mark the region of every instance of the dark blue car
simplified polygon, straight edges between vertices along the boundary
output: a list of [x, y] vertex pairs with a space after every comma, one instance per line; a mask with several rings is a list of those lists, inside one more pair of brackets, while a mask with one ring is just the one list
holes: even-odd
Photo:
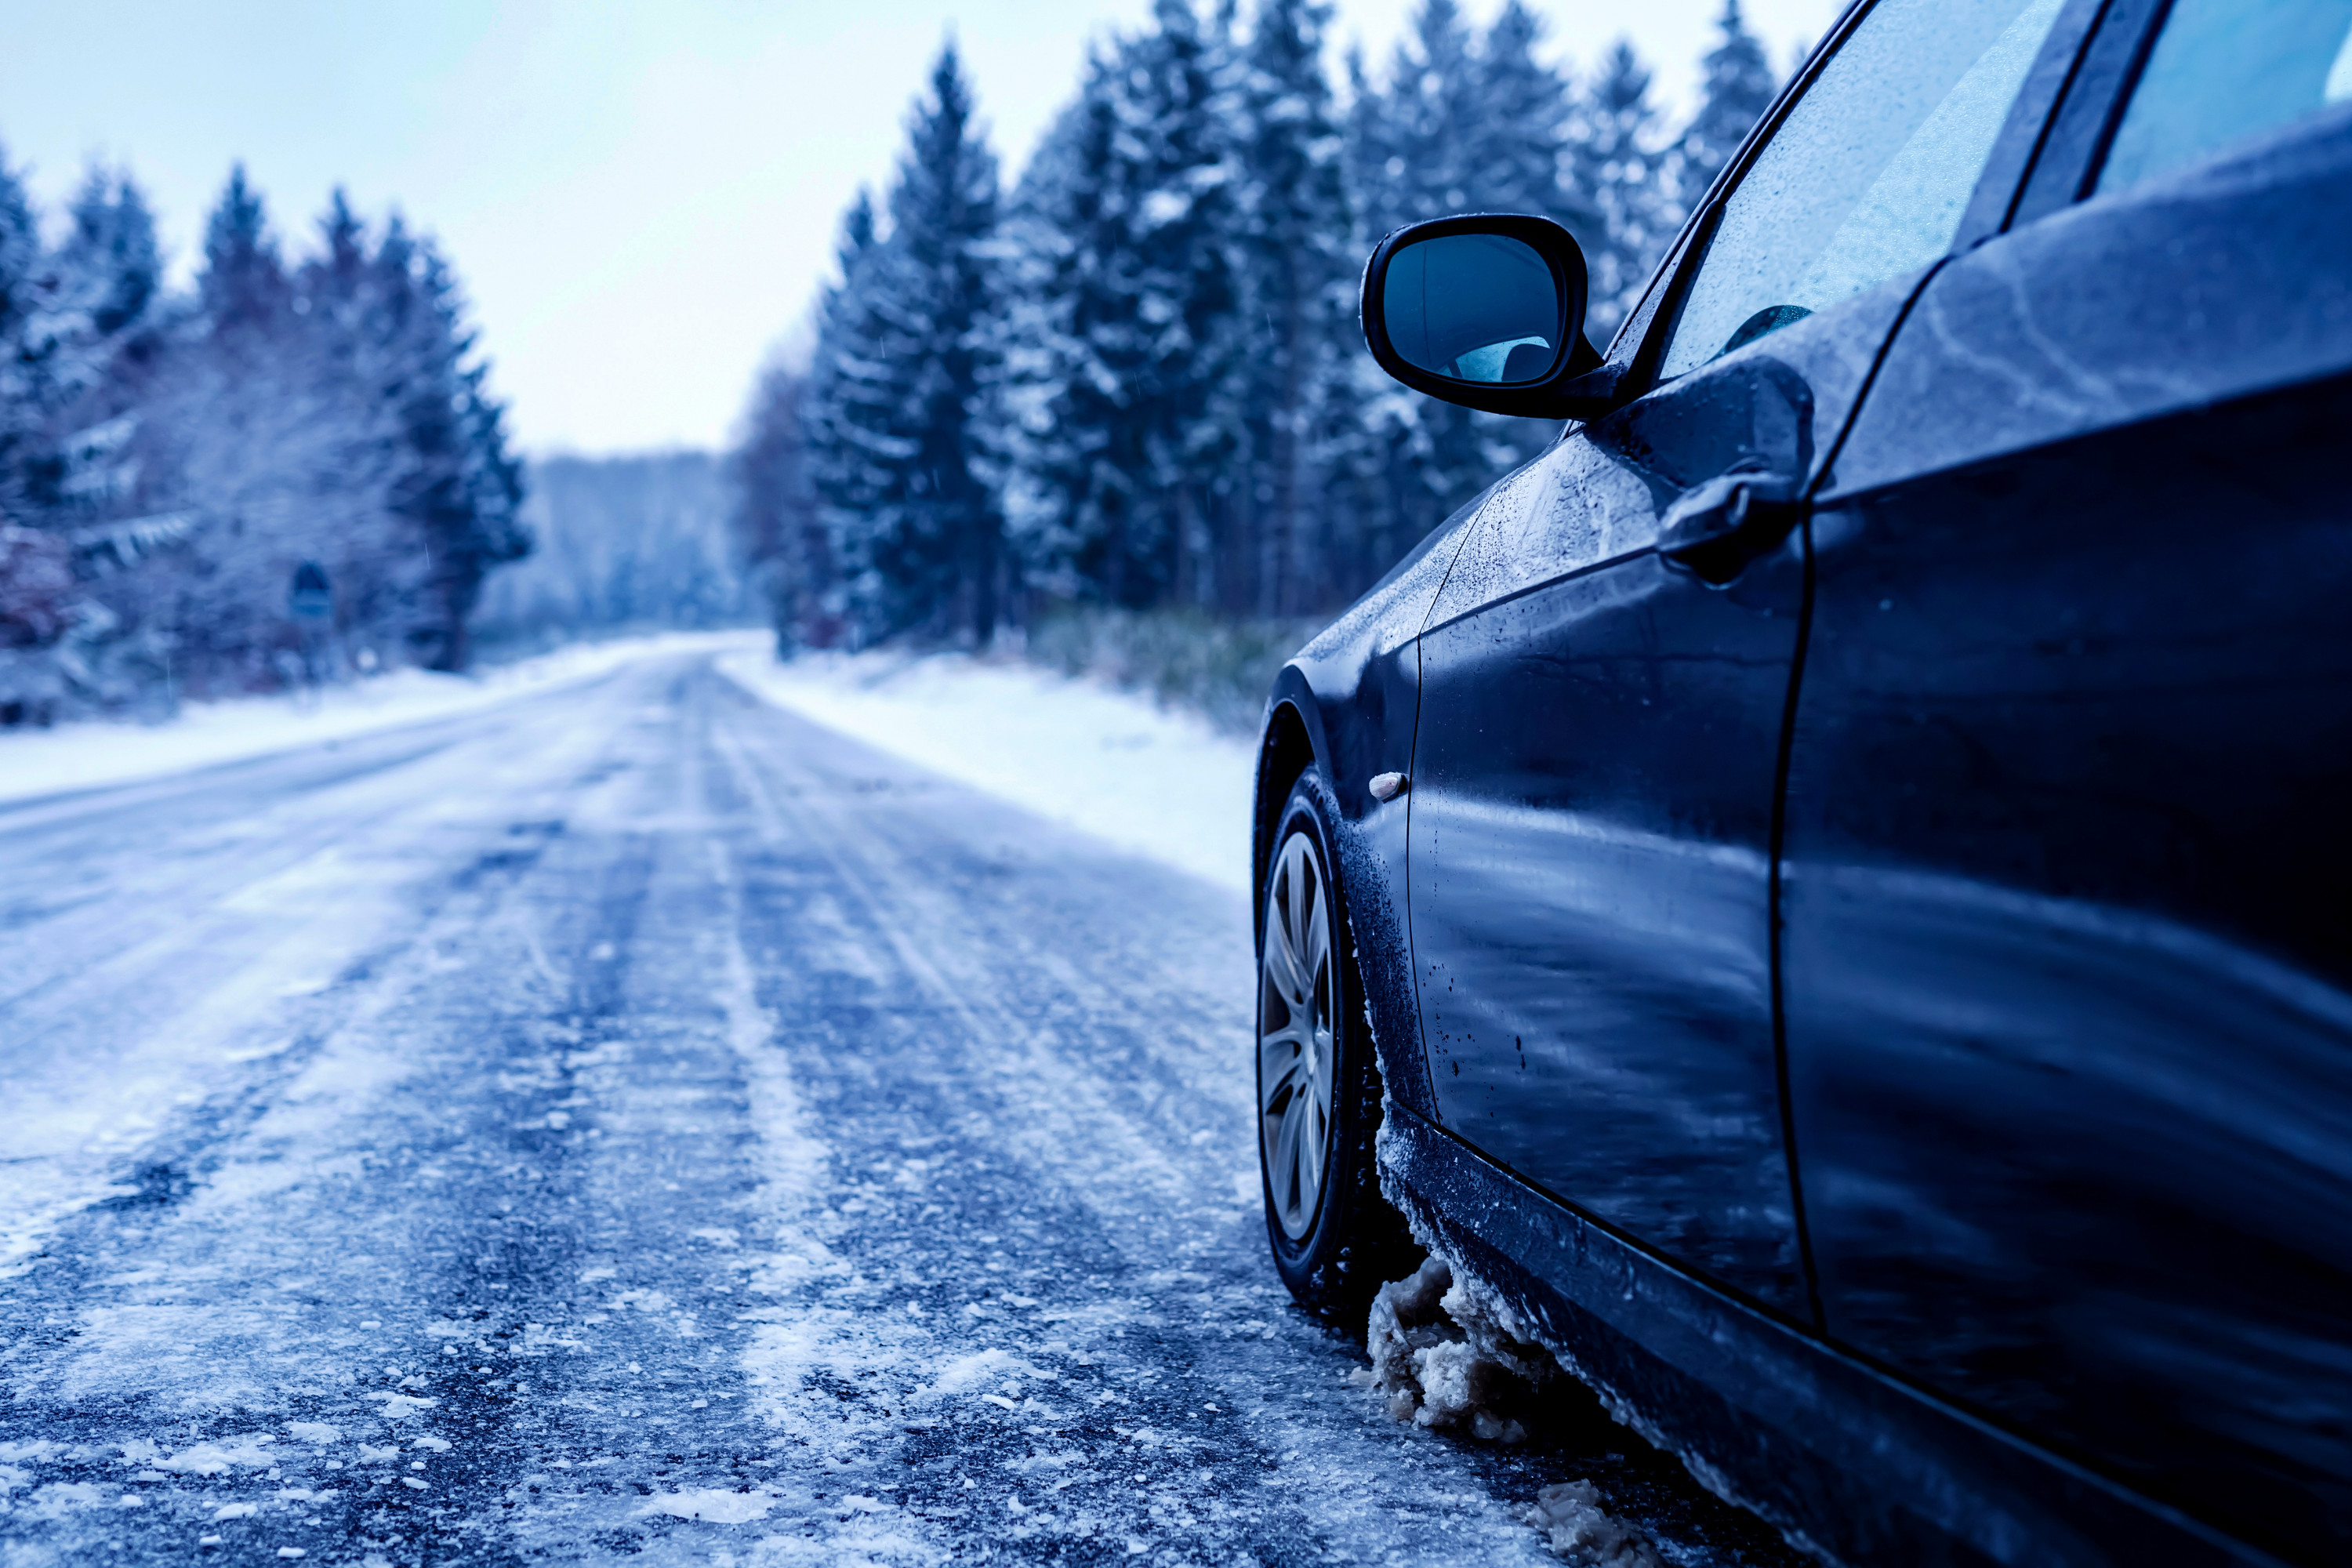
[[1881, 0], [1853, 5], [1717, 183], [1605, 354], [1584, 337], [1584, 263], [1565, 230], [1535, 216], [1451, 217], [1391, 235], [1366, 269], [1363, 325], [1375, 356], [1405, 384], [1475, 409], [1568, 420], [1562, 438], [1457, 515], [1283, 671], [1268, 706], [1257, 784], [1261, 1142], [1275, 1258], [1302, 1301], [1352, 1313], [1398, 1262], [1399, 1220], [1500, 1292], [1549, 1349], [1706, 1480], [1826, 1555], [1850, 1563], [2352, 1563], [2352, 0]]

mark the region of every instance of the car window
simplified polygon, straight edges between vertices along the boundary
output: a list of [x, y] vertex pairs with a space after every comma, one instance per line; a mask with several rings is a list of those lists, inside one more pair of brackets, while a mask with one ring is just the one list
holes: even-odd
[[2115, 137], [2096, 186], [2101, 193], [2119, 190], [2166, 174], [2336, 103], [2352, 101], [2352, 0], [2175, 0]]
[[1881, 0], [1827, 62], [1732, 193], [1680, 313], [1661, 369], [1670, 378], [1942, 255], [1948, 248], [1996, 139], [2063, 0]]

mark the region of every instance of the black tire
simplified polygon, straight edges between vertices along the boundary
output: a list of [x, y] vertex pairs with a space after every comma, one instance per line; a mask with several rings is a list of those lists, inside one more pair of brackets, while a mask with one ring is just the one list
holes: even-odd
[[[1380, 1194], [1373, 1148], [1381, 1116], [1381, 1081], [1364, 1016], [1346, 898], [1330, 824], [1337, 819], [1329, 787], [1312, 768], [1294, 786], [1277, 820], [1258, 909], [1256, 1126], [1267, 1229], [1276, 1267], [1302, 1307], [1360, 1339], [1372, 1297], [1384, 1280], [1411, 1271], [1415, 1254], [1402, 1219]], [[1321, 1173], [1307, 1200], [1294, 1144], [1286, 1148], [1281, 1131], [1297, 1116], [1298, 1139], [1313, 1125], [1318, 1099], [1306, 1082], [1322, 1072], [1321, 1064], [1300, 1065], [1326, 1027], [1328, 1036], [1328, 1117], [1324, 1117]], [[1329, 929], [1308, 987], [1297, 984], [1301, 952], [1313, 952], [1311, 904], [1319, 901]], [[1307, 992], [1307, 1046], [1279, 1037], [1297, 1029], [1301, 1012], [1288, 999]], [[1283, 968], [1286, 941], [1295, 967]]]

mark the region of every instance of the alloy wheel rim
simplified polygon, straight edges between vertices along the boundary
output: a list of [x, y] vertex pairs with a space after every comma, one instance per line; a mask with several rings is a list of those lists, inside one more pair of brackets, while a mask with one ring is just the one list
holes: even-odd
[[1328, 879], [1311, 836], [1298, 831], [1284, 842], [1270, 879], [1261, 971], [1258, 1068], [1262, 1157], [1277, 1223], [1293, 1241], [1303, 1237], [1312, 1226], [1327, 1173], [1331, 1117], [1331, 1082], [1334, 1058], [1333, 950]]

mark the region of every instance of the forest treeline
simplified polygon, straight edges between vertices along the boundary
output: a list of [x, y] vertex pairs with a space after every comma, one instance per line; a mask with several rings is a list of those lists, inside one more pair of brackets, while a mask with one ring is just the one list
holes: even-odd
[[411, 232], [396, 214], [372, 226], [337, 193], [300, 255], [288, 256], [240, 166], [209, 216], [192, 289], [169, 289], [150, 208], [127, 174], [94, 168], [49, 237], [24, 185], [0, 157], [0, 725], [43, 721], [73, 711], [156, 710], [185, 695], [255, 690], [404, 663], [457, 669], [468, 659], [467, 624], [488, 569], [528, 553], [521, 466], [511, 454], [455, 273], [430, 238]]
[[530, 490], [520, 515], [533, 540], [530, 556], [490, 576], [472, 620], [475, 637], [489, 658], [500, 658], [581, 639], [663, 630], [751, 626], [761, 616], [730, 537], [729, 489], [720, 459], [709, 450], [675, 450], [615, 456], [558, 455], [531, 459], [526, 471]]
[[1057, 604], [1275, 619], [1327, 612], [1368, 586], [1437, 521], [1556, 433], [1557, 426], [1475, 415], [1405, 392], [1380, 374], [1362, 349], [1355, 319], [1359, 268], [1378, 237], [1402, 224], [1467, 209], [1540, 212], [1563, 221], [1586, 250], [1594, 286], [1590, 334], [1604, 344], [1666, 245], [1776, 91], [1776, 75], [1733, 0], [1726, 0], [1694, 118], [1670, 126], [1654, 102], [1649, 68], [1622, 41], [1582, 77], [1545, 62], [1541, 22], [1517, 0], [1478, 29], [1452, 0], [1422, 0], [1404, 38], [1377, 68], [1350, 54], [1335, 83], [1324, 63], [1332, 7], [1315, 0], [1222, 0], [1206, 14], [1187, 0], [1158, 0], [1149, 25], [1093, 49], [1077, 89], [1010, 190], [1004, 190], [953, 44], [943, 49], [911, 113], [895, 177], [878, 202], [863, 193], [840, 222], [837, 277], [820, 302], [811, 363], [770, 370], [755, 391], [735, 454], [736, 529], [784, 647], [858, 645], [903, 635], [975, 646]]

